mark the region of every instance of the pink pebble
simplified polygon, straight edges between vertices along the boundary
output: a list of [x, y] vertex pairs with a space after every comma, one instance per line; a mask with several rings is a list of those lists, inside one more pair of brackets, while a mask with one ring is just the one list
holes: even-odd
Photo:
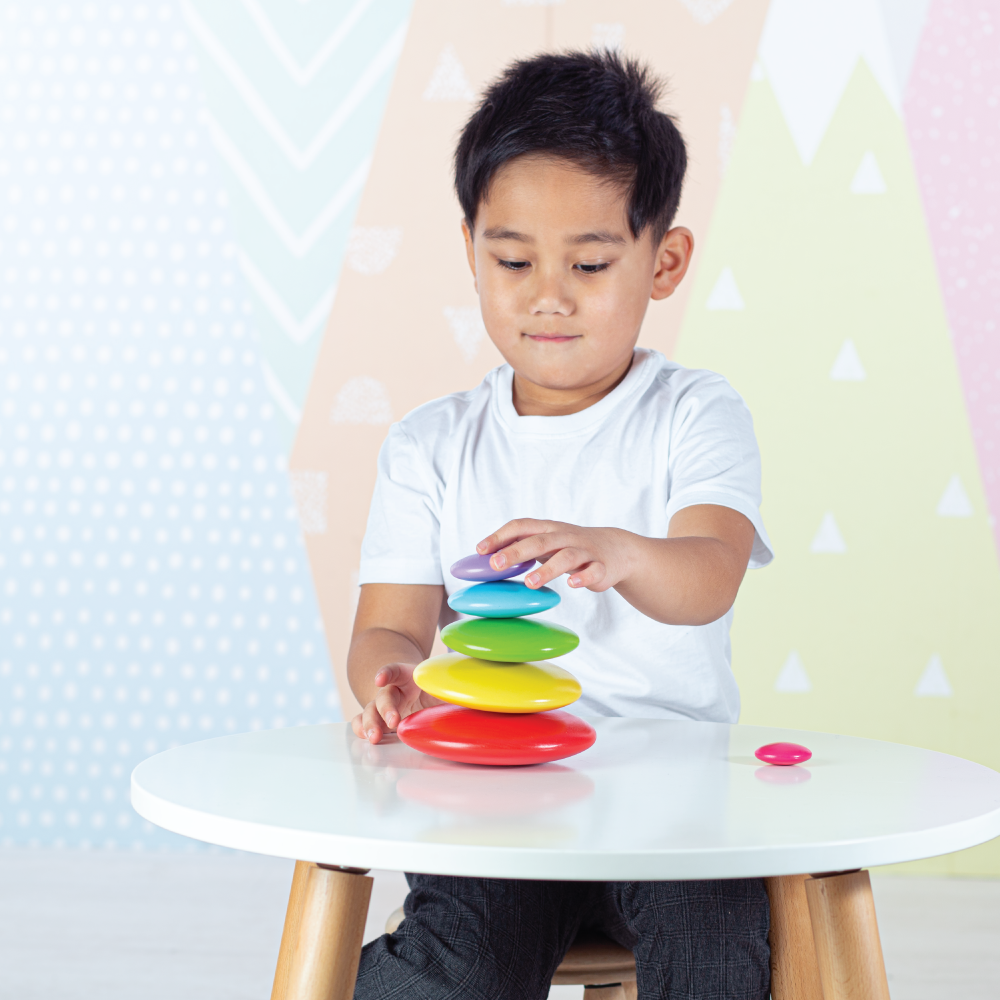
[[785, 766], [803, 763], [811, 758], [812, 752], [804, 746], [797, 744], [785, 742], [778, 742], [762, 746], [755, 751], [756, 758], [767, 764]]

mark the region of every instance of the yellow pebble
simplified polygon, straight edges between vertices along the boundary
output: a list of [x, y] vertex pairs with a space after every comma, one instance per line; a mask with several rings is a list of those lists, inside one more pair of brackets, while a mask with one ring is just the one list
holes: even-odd
[[428, 658], [415, 668], [413, 676], [415, 683], [424, 691], [447, 702], [480, 710], [513, 713], [530, 713], [558, 709], [575, 701], [581, 696], [581, 686], [572, 674], [548, 661], [532, 662], [502, 662], [482, 660], [455, 653]]

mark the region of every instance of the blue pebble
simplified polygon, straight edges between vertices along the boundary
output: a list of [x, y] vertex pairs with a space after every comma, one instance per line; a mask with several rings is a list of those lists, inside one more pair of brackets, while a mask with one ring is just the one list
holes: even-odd
[[522, 583], [504, 580], [487, 582], [467, 587], [452, 594], [448, 600], [449, 607], [462, 614], [491, 618], [509, 618], [535, 614], [555, 607], [560, 601], [559, 595], [552, 589], [545, 587], [531, 589]]

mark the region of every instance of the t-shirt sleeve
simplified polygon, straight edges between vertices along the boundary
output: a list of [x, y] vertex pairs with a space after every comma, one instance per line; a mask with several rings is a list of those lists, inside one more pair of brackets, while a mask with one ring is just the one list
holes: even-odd
[[377, 477], [361, 552], [359, 583], [443, 584], [439, 554], [441, 494], [435, 483], [431, 468], [413, 440], [397, 424], [392, 426], [379, 454]]
[[683, 392], [674, 413], [668, 468], [670, 484], [667, 512], [668, 520], [681, 509], [700, 504], [716, 504], [737, 510], [750, 520], [756, 532], [749, 565], [752, 569], [767, 565], [773, 558], [773, 550], [760, 514], [761, 492], [761, 461], [750, 412], [740, 395], [720, 376], [696, 382]]

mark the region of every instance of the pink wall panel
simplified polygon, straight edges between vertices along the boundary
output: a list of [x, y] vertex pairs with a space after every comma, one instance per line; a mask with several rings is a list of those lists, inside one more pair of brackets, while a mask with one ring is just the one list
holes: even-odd
[[933, 0], [904, 101], [906, 119], [985, 490], [992, 517], [994, 536], [1000, 551], [1000, 9], [994, 0]]

